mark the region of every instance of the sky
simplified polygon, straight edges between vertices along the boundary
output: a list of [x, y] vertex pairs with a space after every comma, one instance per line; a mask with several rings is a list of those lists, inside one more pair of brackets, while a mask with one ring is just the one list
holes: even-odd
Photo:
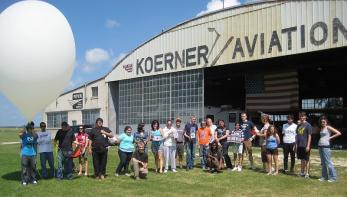
[[[130, 1], [124, 0], [72, 0], [45, 0], [60, 10], [65, 16], [69, 22], [74, 35], [76, 46], [76, 58], [74, 72], [68, 85], [64, 91], [70, 90], [86, 83], [105, 76], [119, 60], [138, 46], [161, 32], [182, 22], [215, 10], [223, 8], [223, 0], [134, 0]], [[4, 95], [0, 89], [0, 127], [5, 126], [17, 126], [24, 125], [26, 121], [21, 113]], [[224, 0], [224, 6], [226, 7], [238, 5], [246, 3], [252, 0]], [[0, 0], [0, 13], [14, 3], [18, 2], [18, 0]], [[42, 112], [38, 113], [34, 120], [37, 123], [42, 120]]]

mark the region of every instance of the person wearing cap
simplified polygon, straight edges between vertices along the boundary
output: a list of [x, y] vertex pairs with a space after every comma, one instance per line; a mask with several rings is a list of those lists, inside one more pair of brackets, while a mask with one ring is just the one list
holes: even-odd
[[81, 155], [78, 157], [79, 161], [79, 171], [78, 176], [81, 176], [82, 174], [82, 159], [85, 165], [85, 171], [84, 175], [87, 176], [88, 176], [88, 152], [87, 148], [89, 143], [88, 135], [89, 134], [85, 133], [85, 127], [81, 125], [80, 127], [79, 125], [79, 132], [77, 133], [75, 133], [75, 143], [77, 147], [81, 150]]
[[[54, 177], [54, 165], [53, 148], [52, 143], [51, 132], [47, 130], [46, 129], [46, 124], [45, 122], [41, 122], [40, 125], [41, 131], [39, 132], [37, 132], [38, 138], [37, 142], [38, 142], [40, 158], [40, 162], [42, 171], [42, 176], [43, 178], [47, 178], [50, 176]], [[50, 169], [49, 175], [47, 172], [46, 163], [48, 162]]]
[[179, 168], [183, 169], [183, 165], [184, 147], [184, 128], [181, 124], [181, 122], [182, 122], [180, 118], [176, 118], [176, 122], [175, 120], [176, 126], [175, 124], [176, 134], [175, 138], [176, 142], [176, 158], [178, 158], [178, 164]]
[[22, 141], [21, 156], [21, 161], [22, 171], [21, 175], [22, 183], [24, 186], [28, 184], [30, 182], [34, 184], [37, 184], [36, 173], [36, 163], [37, 145], [37, 141], [38, 137], [34, 130], [34, 124], [35, 123], [31, 122], [26, 125], [26, 128], [19, 132], [19, 137], [20, 137]]

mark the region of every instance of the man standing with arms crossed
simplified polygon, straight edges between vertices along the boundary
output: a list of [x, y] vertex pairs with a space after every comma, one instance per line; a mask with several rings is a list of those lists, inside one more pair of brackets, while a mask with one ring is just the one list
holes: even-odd
[[241, 121], [240, 125], [244, 135], [244, 145], [243, 154], [246, 150], [247, 151], [251, 167], [254, 171], [255, 168], [252, 153], [252, 139], [253, 141], [255, 137], [255, 133], [251, 130], [257, 131], [257, 129], [252, 121], [247, 120], [247, 115], [244, 111], [242, 114], [241, 112]]

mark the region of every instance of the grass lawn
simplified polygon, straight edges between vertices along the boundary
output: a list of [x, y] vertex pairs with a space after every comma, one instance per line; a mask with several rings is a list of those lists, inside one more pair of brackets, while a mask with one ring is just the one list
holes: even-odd
[[[151, 172], [147, 180], [142, 180], [137, 182], [130, 178], [122, 175], [118, 177], [114, 176], [115, 168], [119, 160], [116, 152], [116, 148], [112, 147], [109, 152], [107, 169], [108, 177], [102, 181], [96, 180], [90, 177], [78, 177], [70, 181], [68, 180], [56, 181], [55, 179], [41, 180], [35, 185], [22, 186], [20, 182], [20, 169], [19, 144], [5, 145], [1, 144], [3, 142], [9, 142], [18, 141], [17, 135], [17, 131], [10, 129], [0, 129], [0, 192], [0, 196], [141, 196], [246, 196], [331, 196], [347, 196], [347, 169], [346, 165], [347, 151], [333, 151], [334, 161], [336, 161], [336, 165], [338, 176], [338, 183], [319, 182], [318, 179], [320, 175], [320, 168], [318, 155], [315, 149], [312, 154], [313, 161], [311, 173], [312, 179], [305, 179], [292, 175], [267, 176], [266, 174], [251, 170], [245, 169], [241, 172], [231, 172], [223, 171], [223, 173], [215, 174], [204, 172], [199, 168], [196, 168], [192, 171], [179, 170], [176, 174], [170, 173], [162, 175]], [[259, 150], [255, 149], [256, 165], [260, 168]], [[153, 157], [150, 157], [150, 167], [153, 167]], [[90, 165], [89, 172], [93, 172], [92, 165]], [[244, 164], [248, 167], [247, 159]], [[198, 158], [196, 158], [196, 163], [199, 163]], [[300, 165], [296, 165], [297, 171]], [[40, 169], [39, 164], [36, 168]], [[91, 164], [91, 157], [89, 160]]]

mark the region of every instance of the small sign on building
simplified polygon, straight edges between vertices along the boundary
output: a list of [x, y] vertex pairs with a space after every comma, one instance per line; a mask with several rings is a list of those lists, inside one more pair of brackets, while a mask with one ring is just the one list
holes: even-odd
[[75, 109], [82, 109], [83, 107], [83, 93], [75, 93], [73, 94], [72, 95], [72, 108]]

